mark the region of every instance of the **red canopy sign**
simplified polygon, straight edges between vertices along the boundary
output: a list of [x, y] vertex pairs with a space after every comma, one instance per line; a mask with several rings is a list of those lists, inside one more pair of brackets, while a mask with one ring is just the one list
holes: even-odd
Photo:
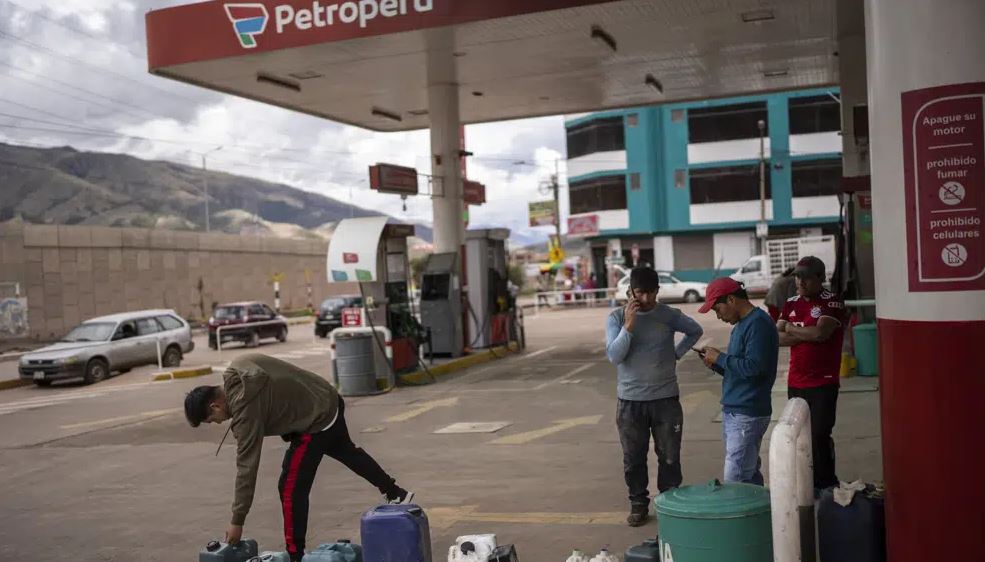
[[463, 180], [463, 196], [465, 204], [470, 205], [483, 205], [486, 201], [486, 187], [482, 184], [478, 182], [470, 180]]
[[418, 175], [416, 169], [388, 164], [378, 164], [369, 168], [370, 188], [385, 193], [391, 193], [403, 195], [418, 195]]

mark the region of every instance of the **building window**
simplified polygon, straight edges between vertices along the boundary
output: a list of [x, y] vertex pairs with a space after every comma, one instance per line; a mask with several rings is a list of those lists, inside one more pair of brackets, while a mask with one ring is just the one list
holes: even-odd
[[569, 159], [578, 157], [598, 152], [615, 151], [625, 150], [623, 118], [618, 117], [598, 119], [567, 129], [567, 151]]
[[826, 159], [824, 160], [796, 161], [791, 164], [792, 184], [792, 197], [812, 197], [838, 195], [840, 189], [840, 183], [842, 175], [842, 159]]
[[622, 210], [627, 208], [626, 187], [625, 175], [617, 175], [570, 183], [569, 192], [570, 214], [577, 214], [609, 210]]
[[[759, 200], [760, 196], [759, 177], [759, 164], [749, 164], [751, 165], [700, 169], [690, 169], [690, 204], [718, 203], [740, 201]], [[766, 171], [766, 199], [771, 198], [770, 166], [767, 162]]]
[[760, 134], [757, 123], [761, 120], [767, 124], [763, 134], [768, 136], [768, 123], [767, 105], [765, 101], [752, 103], [688, 109], [689, 143], [697, 143], [744, 139], [758, 138]]
[[830, 95], [789, 98], [789, 109], [790, 134], [805, 134], [835, 131], [841, 131], [840, 103]]

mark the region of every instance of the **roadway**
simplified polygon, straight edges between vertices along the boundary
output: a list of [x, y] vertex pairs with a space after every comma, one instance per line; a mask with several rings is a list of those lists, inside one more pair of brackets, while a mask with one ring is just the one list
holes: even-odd
[[[614, 368], [604, 358], [604, 308], [544, 312], [527, 320], [527, 352], [443, 377], [434, 385], [399, 389], [386, 395], [347, 399], [347, 420], [354, 440], [371, 454], [406, 487], [413, 489], [430, 517], [435, 560], [442, 559], [457, 535], [494, 532], [502, 543], [515, 543], [522, 561], [563, 560], [575, 546], [591, 552], [609, 544], [616, 553], [657, 533], [654, 521], [636, 530], [624, 525], [627, 506], [615, 420]], [[0, 498], [0, 551], [7, 559], [154, 560], [191, 559], [206, 541], [220, 536], [228, 524], [236, 445], [230, 439], [216, 457], [216, 448], [226, 427], [189, 428], [180, 409], [184, 394], [198, 384], [220, 384], [219, 373], [195, 379], [150, 383], [151, 368], [141, 368], [92, 386], [25, 387], [0, 392]], [[678, 365], [685, 415], [683, 463], [686, 483], [702, 483], [721, 474], [722, 448], [719, 414], [720, 381], [691, 354]], [[839, 472], [843, 479], [881, 479], [876, 380], [856, 378], [845, 382], [836, 431]], [[358, 537], [359, 515], [379, 501], [376, 490], [327, 458], [312, 490], [309, 544]], [[276, 437], [266, 440], [254, 506], [246, 525], [246, 536], [258, 539], [265, 550], [282, 550], [281, 519], [276, 484], [286, 444]], [[259, 351], [277, 355], [326, 377], [330, 372], [326, 340], [313, 341], [309, 327], [294, 327], [287, 343], [262, 345]], [[229, 349], [222, 358], [200, 343], [185, 364], [220, 365], [245, 349]], [[699, 316], [710, 344], [725, 347], [729, 329], [712, 316]], [[781, 378], [773, 395], [777, 413], [786, 398]], [[471, 433], [434, 433], [455, 424]], [[651, 454], [651, 482], [655, 482], [656, 461]], [[692, 314], [697, 306], [680, 305]]]

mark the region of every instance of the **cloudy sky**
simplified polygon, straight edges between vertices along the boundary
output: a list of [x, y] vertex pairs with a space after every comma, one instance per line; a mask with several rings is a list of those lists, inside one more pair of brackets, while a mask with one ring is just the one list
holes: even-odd
[[[376, 133], [189, 86], [150, 75], [146, 70], [144, 16], [147, 11], [192, 1], [140, 0], [0, 0], [0, 142], [45, 146], [70, 145], [82, 150], [121, 152], [140, 157], [200, 165], [199, 154], [223, 146], [208, 157], [209, 168], [281, 182], [408, 220], [431, 222], [431, 201], [423, 195], [408, 200], [406, 213], [399, 198], [369, 191], [366, 166], [381, 161], [413, 166], [423, 173], [429, 172], [428, 132]], [[528, 229], [526, 202], [545, 199], [538, 186], [554, 172], [555, 160], [564, 155], [564, 130], [561, 116], [466, 127], [467, 147], [477, 155], [469, 160], [469, 177], [487, 184], [487, 204], [471, 209], [472, 225], [505, 226], [525, 235], [544, 237], [550, 229]], [[562, 212], [566, 212], [566, 197], [562, 196]]]

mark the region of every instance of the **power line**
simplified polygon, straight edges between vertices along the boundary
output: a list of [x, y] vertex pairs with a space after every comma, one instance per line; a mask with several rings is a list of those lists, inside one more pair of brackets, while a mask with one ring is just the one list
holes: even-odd
[[[0, 60], [0, 65], [25, 73], [33, 75], [77, 91], [96, 97], [104, 99], [113, 103], [131, 108], [156, 118], [160, 116], [143, 108], [128, 103], [128, 102], [85, 89], [66, 82], [61, 81], [52, 77], [17, 66]], [[8, 76], [25, 80], [25, 79], [14, 76], [8, 73]]]
[[4, 3], [15, 7], [19, 10], [26, 12], [37, 18], [42, 19], [50, 23], [97, 41], [105, 41], [105, 37], [98, 37], [88, 32], [72, 26], [69, 26], [42, 13], [36, 10], [32, 10], [20, 4], [7, 0], [3, 0]]
[[139, 118], [143, 119], [143, 117], [137, 114], [122, 108], [110, 106], [104, 103], [83, 98], [70, 93], [60, 91], [28, 79], [18, 76], [7, 74], [7, 77], [17, 80], [25, 82], [46, 91], [73, 99], [82, 103], [89, 104], [111, 111], [120, 111]]
[[80, 64], [106, 74], [111, 75], [135, 84], [145, 87], [150, 88], [169, 96], [173, 96], [184, 100], [191, 103], [199, 103], [196, 100], [179, 94], [133, 78], [112, 70], [98, 66], [78, 58], [63, 54], [47, 47], [30, 41], [21, 37], [9, 33], [0, 29], [0, 39], [4, 39], [12, 40], [37, 50], [43, 51], [56, 58], [75, 64]]

